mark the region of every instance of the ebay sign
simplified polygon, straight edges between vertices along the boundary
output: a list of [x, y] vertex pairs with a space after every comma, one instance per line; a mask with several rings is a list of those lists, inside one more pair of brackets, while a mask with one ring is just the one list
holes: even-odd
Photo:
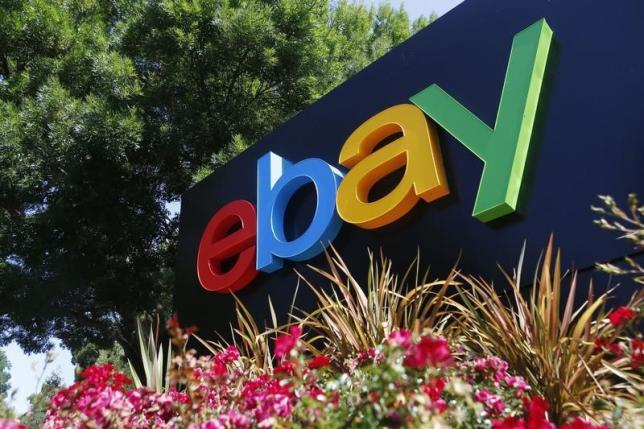
[[[443, 128], [484, 163], [472, 215], [484, 223], [514, 212], [517, 206], [553, 33], [544, 18], [514, 36], [494, 127], [485, 123], [435, 83], [409, 98], [410, 103], [394, 105], [378, 113], [357, 127], [347, 138], [339, 153], [336, 167], [317, 157], [294, 162], [270, 151], [258, 158], [256, 166], [257, 184], [256, 205], [247, 200], [234, 200], [221, 207], [211, 218], [201, 236], [196, 264], [199, 283], [208, 291], [226, 293], [238, 291], [251, 283], [260, 272], [270, 273], [281, 269], [285, 260], [303, 261], [318, 255], [335, 238], [344, 222], [363, 229], [376, 229], [397, 221], [421, 201], [428, 204], [450, 193], [434, 123]], [[308, 228], [296, 238], [288, 239], [285, 230], [285, 212], [296, 191], [309, 184], [315, 185], [316, 207]], [[404, 169], [404, 175], [390, 192], [375, 200], [369, 198], [370, 191], [381, 179], [400, 169]]]

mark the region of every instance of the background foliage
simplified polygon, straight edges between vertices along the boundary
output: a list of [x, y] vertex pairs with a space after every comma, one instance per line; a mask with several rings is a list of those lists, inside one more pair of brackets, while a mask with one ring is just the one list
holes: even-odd
[[11, 408], [8, 406], [7, 401], [10, 394], [10, 370], [11, 366], [4, 351], [0, 350], [0, 418], [10, 418], [13, 414]]
[[49, 408], [51, 399], [55, 394], [59, 390], [63, 387], [63, 382], [59, 375], [54, 373], [44, 381], [39, 392], [31, 395], [28, 397], [30, 407], [28, 412], [21, 416], [20, 421], [29, 429], [38, 429], [43, 427], [47, 410]]
[[424, 18], [412, 23], [404, 11], [385, 6], [369, 9], [344, 0], [7, 0], [0, 2], [0, 297], [0, 345], [16, 340], [27, 352], [47, 349], [51, 337], [59, 337], [74, 353], [92, 343], [98, 349], [111, 347], [116, 339], [130, 357], [136, 353], [135, 315], [169, 310], [177, 221], [165, 208], [195, 181], [430, 22]]

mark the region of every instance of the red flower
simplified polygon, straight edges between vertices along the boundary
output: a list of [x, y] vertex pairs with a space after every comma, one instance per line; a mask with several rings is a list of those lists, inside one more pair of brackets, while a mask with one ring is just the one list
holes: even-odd
[[302, 333], [302, 328], [299, 326], [292, 326], [290, 329], [289, 334], [284, 334], [277, 337], [275, 345], [275, 356], [279, 358], [288, 355], [293, 348], [294, 348]]
[[184, 335], [189, 336], [193, 334], [198, 331], [197, 327], [193, 325], [193, 326], [186, 327], [183, 332]]
[[633, 318], [636, 316], [636, 313], [632, 310], [624, 306], [621, 306], [612, 312], [608, 317], [611, 324], [616, 327]]
[[92, 365], [83, 370], [81, 374], [87, 384], [98, 388], [103, 389], [107, 386], [111, 386], [117, 390], [121, 390], [126, 385], [132, 384], [132, 381], [125, 375], [115, 370], [111, 364], [107, 363], [102, 365], [98, 364]]
[[330, 364], [330, 360], [327, 356], [323, 355], [318, 355], [309, 361], [308, 366], [309, 369], [318, 369], [326, 366]]
[[507, 417], [502, 420], [494, 420], [492, 423], [492, 429], [524, 429], [526, 428], [524, 419], [519, 419], [515, 417]]
[[324, 401], [326, 398], [325, 392], [323, 390], [316, 386], [312, 386], [309, 390], [309, 396], [314, 399]]
[[610, 343], [609, 348], [610, 352], [617, 358], [623, 356], [623, 349], [620, 343]]
[[526, 407], [527, 409], [528, 417], [526, 429], [555, 429], [554, 424], [548, 421], [546, 417], [546, 413], [548, 409], [548, 404], [544, 398], [540, 396], [536, 396], [527, 402]]
[[579, 417], [576, 418], [569, 422], [561, 426], [561, 429], [610, 429], [610, 427], [605, 425], [597, 426], [599, 425], [594, 425], [586, 421]]
[[436, 379], [431, 379], [428, 383], [424, 385], [422, 389], [432, 401], [438, 401], [445, 387], [445, 380], [442, 378], [434, 378]]
[[180, 327], [180, 326], [177, 315], [175, 314], [176, 315], [172, 315], [168, 320], [166, 324], [166, 326], [169, 330], [173, 330], [181, 328]]
[[293, 362], [289, 361], [284, 361], [274, 369], [274, 374], [285, 374], [289, 376], [294, 376], [295, 374], [295, 365]]
[[608, 338], [598, 338], [594, 340], [594, 353], [596, 354], [601, 352], [605, 350], [609, 352], [617, 358], [623, 356], [624, 349], [620, 343], [612, 342], [612, 344]]
[[214, 377], [225, 377], [228, 373], [227, 367], [224, 362], [218, 359], [213, 362], [212, 372], [211, 372]]
[[599, 337], [594, 340], [594, 351], [592, 351], [596, 354], [601, 352], [605, 348], [609, 345], [610, 342], [608, 338]]
[[631, 365], [635, 370], [644, 364], [644, 341], [635, 338], [631, 340]]
[[408, 350], [403, 361], [403, 365], [410, 368], [414, 368], [418, 369], [426, 367], [429, 365], [436, 366], [447, 366], [452, 364], [453, 360], [449, 346], [446, 340], [442, 338], [434, 338], [426, 336], [421, 338], [419, 343], [411, 346]]
[[549, 406], [547, 402], [543, 397], [539, 396], [535, 396], [528, 401], [526, 405], [527, 411], [530, 417], [535, 418], [545, 418], [545, 414], [547, 411]]

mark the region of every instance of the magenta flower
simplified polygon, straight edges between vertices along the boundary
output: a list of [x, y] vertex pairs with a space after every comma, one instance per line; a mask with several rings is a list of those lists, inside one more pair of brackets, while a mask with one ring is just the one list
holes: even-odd
[[407, 349], [411, 344], [411, 339], [412, 335], [409, 330], [402, 328], [404, 329], [397, 330], [391, 333], [388, 338], [389, 343], [395, 346], [399, 346]]
[[492, 425], [492, 429], [526, 429], [525, 420], [514, 417], [508, 417], [502, 420], [493, 420]]
[[16, 421], [10, 420], [4, 420], [0, 419], [0, 429], [26, 429], [26, 426]]
[[275, 344], [275, 351], [274, 353], [277, 358], [281, 358], [288, 355], [295, 346], [300, 337], [302, 333], [302, 328], [299, 326], [292, 326], [290, 329], [289, 334], [283, 334], [277, 337]]
[[318, 355], [309, 361], [308, 366], [309, 369], [317, 369], [325, 367], [329, 365], [331, 361], [330, 358], [324, 355]]
[[403, 365], [409, 368], [413, 368], [420, 369], [429, 366], [450, 366], [453, 362], [453, 358], [447, 341], [443, 338], [434, 338], [425, 336], [416, 344], [409, 347], [403, 361]]

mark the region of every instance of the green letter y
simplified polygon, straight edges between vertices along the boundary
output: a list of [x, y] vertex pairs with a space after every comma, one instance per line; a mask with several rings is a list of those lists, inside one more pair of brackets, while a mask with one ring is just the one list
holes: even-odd
[[517, 204], [526, 161], [551, 40], [553, 34], [545, 19], [541, 19], [519, 33], [514, 37], [494, 129], [488, 126], [438, 86], [434, 84], [409, 99], [484, 162], [484, 167], [474, 207], [473, 216], [484, 222], [495, 219], [515, 211]]

